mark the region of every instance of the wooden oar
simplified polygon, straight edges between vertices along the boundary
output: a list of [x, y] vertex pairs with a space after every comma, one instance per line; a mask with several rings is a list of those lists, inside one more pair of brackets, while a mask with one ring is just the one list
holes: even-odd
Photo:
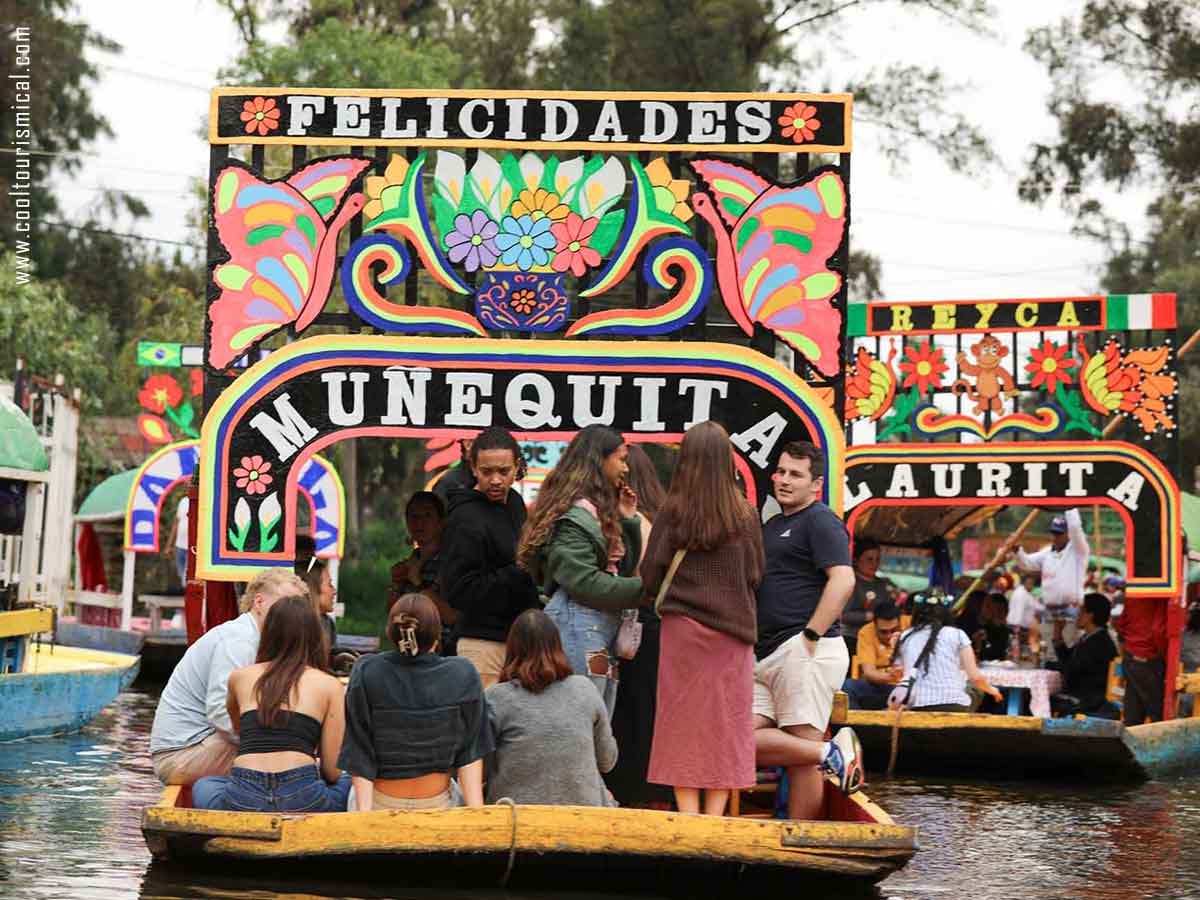
[[984, 578], [994, 567], [998, 565], [1016, 542], [1020, 540], [1024, 533], [1037, 516], [1040, 510], [1035, 508], [1031, 510], [1017, 528], [1001, 546], [972, 583], [960, 596], [953, 607], [953, 611], [957, 613], [964, 605], [967, 597], [980, 587]]

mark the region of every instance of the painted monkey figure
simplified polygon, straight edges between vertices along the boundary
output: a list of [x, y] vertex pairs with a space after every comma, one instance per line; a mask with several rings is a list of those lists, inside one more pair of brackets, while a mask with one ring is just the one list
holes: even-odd
[[1009, 351], [995, 336], [987, 334], [969, 348], [976, 363], [971, 363], [964, 352], [957, 353], [957, 362], [962, 373], [975, 379], [974, 385], [964, 377], [953, 382], [952, 389], [956, 395], [966, 394], [969, 400], [975, 403], [974, 414], [981, 416], [988, 410], [999, 415], [1003, 413], [1004, 396], [1011, 398], [1018, 395], [1014, 378], [1002, 365], [1002, 361]]

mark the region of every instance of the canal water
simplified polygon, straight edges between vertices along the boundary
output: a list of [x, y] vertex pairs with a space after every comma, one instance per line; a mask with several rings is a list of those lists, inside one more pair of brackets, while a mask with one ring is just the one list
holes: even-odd
[[[901, 780], [873, 785], [869, 793], [900, 821], [919, 825], [922, 850], [908, 867], [865, 896], [901, 900], [944, 897], [989, 900], [1028, 898], [1115, 900], [1200, 897], [1200, 780], [1156, 782], [1132, 788], [1035, 786], [1011, 783], [945, 783], [935, 780]], [[156, 695], [136, 690], [125, 693], [80, 735], [0, 744], [0, 898], [7, 900], [115, 900], [119, 898], [252, 898], [256, 900], [297, 900], [310, 897], [401, 898], [408, 900], [594, 900], [602, 895], [578, 891], [578, 885], [565, 885], [562, 891], [538, 894], [491, 891], [416, 890], [384, 885], [246, 882], [212, 873], [194, 875], [152, 866], [139, 829], [140, 810], [156, 799], [160, 789], [149, 764], [148, 739]], [[799, 885], [795, 897], [818, 900], [818, 894]]]

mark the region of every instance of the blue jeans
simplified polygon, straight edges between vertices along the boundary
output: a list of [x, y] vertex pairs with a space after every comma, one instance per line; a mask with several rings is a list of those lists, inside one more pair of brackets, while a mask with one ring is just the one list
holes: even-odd
[[258, 812], [344, 812], [352, 782], [348, 774], [343, 774], [333, 786], [324, 781], [314, 764], [276, 773], [234, 767], [229, 776], [210, 776], [199, 779], [192, 785], [192, 806], [197, 809]]
[[869, 682], [864, 679], [847, 679], [841, 689], [848, 695], [849, 709], [874, 710], [882, 710], [886, 708], [888, 698], [895, 685], [879, 685]]
[[188, 551], [186, 548], [177, 548], [175, 550], [175, 557], [176, 567], [179, 577], [180, 583], [186, 587], [186, 574]]
[[620, 625], [620, 614], [596, 610], [582, 605], [572, 600], [563, 589], [559, 587], [544, 611], [558, 628], [566, 657], [575, 674], [585, 675], [594, 683], [605, 703], [610, 719], [615, 706], [618, 683], [617, 659], [611, 650]]

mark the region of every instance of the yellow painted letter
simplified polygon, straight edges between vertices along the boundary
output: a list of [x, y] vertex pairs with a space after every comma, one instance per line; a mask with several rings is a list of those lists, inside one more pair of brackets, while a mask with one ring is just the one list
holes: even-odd
[[912, 311], [911, 307], [902, 305], [892, 306], [892, 321], [890, 331], [897, 331], [906, 332], [912, 330]]
[[1015, 318], [1018, 325], [1022, 327], [1031, 327], [1037, 324], [1038, 318], [1038, 308], [1036, 303], [1022, 303], [1017, 306], [1015, 313]]
[[1075, 327], [1080, 325], [1074, 306], [1073, 302], [1067, 301], [1064, 305], [1058, 324], [1060, 328]]
[[933, 319], [932, 328], [936, 330], [944, 330], [953, 329], [956, 324], [956, 307], [952, 304], [935, 304], [933, 307]]
[[982, 330], [989, 328], [990, 319], [998, 307], [998, 303], [979, 303], [975, 305], [979, 314], [979, 318], [975, 325], [976, 329]]

